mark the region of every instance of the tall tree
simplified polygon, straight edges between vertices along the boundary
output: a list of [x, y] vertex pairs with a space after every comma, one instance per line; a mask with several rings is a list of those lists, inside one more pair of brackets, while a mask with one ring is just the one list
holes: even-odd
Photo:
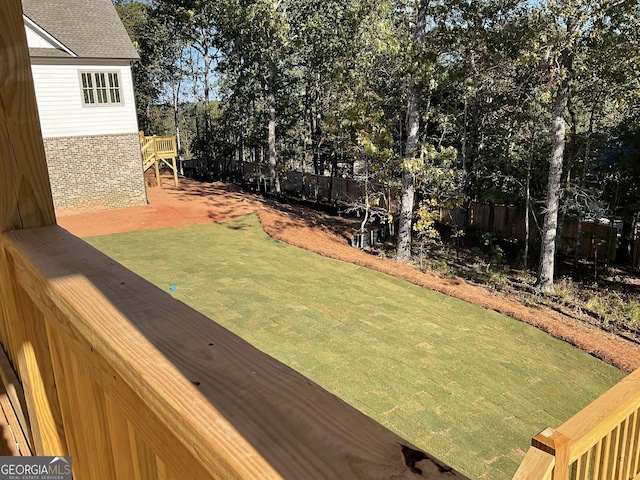
[[202, 87], [202, 104], [204, 108], [203, 149], [202, 153], [207, 164], [215, 170], [218, 164], [214, 160], [211, 155], [212, 134], [211, 129], [211, 89], [213, 82], [213, 72], [219, 56], [220, 39], [218, 34], [220, 19], [226, 6], [225, 1], [201, 0], [154, 0], [158, 10], [165, 18], [174, 17], [174, 25], [180, 26], [176, 34], [181, 37], [188, 47], [196, 52], [197, 56], [196, 61], [191, 65], [198, 70], [193, 74], [196, 78], [195, 85]]
[[[422, 93], [422, 79], [417, 78], [417, 72], [413, 72], [409, 80], [406, 120], [407, 138], [404, 156], [406, 159], [402, 174], [402, 185], [401, 208], [399, 216], [399, 225], [396, 249], [396, 259], [401, 260], [407, 260], [411, 258], [412, 227], [414, 204], [416, 173], [413, 160], [416, 154], [419, 139], [420, 117], [420, 101]], [[415, 42], [420, 50], [424, 45], [426, 37], [426, 23], [427, 9], [423, 3], [419, 3], [416, 7], [415, 17], [413, 26]]]
[[161, 95], [160, 69], [158, 63], [160, 56], [158, 50], [159, 44], [156, 39], [156, 25], [153, 20], [153, 10], [150, 4], [140, 0], [114, 0], [115, 7], [140, 57], [140, 61], [133, 63], [132, 72], [139, 128], [149, 133], [153, 130], [151, 110]]
[[288, 3], [282, 0], [230, 0], [232, 7], [226, 9], [226, 14], [219, 30], [223, 43], [225, 59], [224, 64], [231, 75], [228, 79], [236, 85], [252, 84], [260, 87], [254, 90], [261, 95], [267, 119], [267, 134], [269, 183], [271, 191], [280, 192], [277, 151], [278, 101], [279, 89], [282, 85], [291, 59], [290, 54], [291, 43], [289, 38]]
[[551, 136], [551, 153], [549, 163], [549, 172], [547, 184], [547, 193], [538, 277], [538, 287], [541, 292], [550, 293], [554, 291], [553, 282], [558, 221], [558, 213], [560, 201], [562, 169], [563, 165], [566, 134], [564, 116], [570, 94], [570, 84], [576, 46], [576, 33], [580, 27], [578, 13], [568, 4], [569, 10], [562, 18], [565, 22], [563, 40], [564, 47], [561, 52], [556, 74], [558, 83], [553, 100], [550, 138]]
[[[551, 150], [545, 209], [545, 217], [542, 235], [540, 262], [537, 284], [540, 291], [551, 294], [554, 290], [554, 276], [556, 247], [558, 239], [558, 215], [562, 190], [561, 186], [566, 137], [564, 116], [568, 101], [572, 93], [572, 83], [575, 79], [574, 63], [594, 55], [593, 49], [597, 46], [591, 39], [612, 36], [620, 43], [626, 38], [617, 34], [622, 29], [627, 29], [630, 19], [637, 18], [638, 5], [635, 0], [622, 0], [613, 3], [606, 0], [591, 2], [580, 0], [565, 0], [558, 2], [548, 2], [547, 11], [552, 22], [549, 36], [555, 41], [549, 47], [550, 70], [553, 88], [551, 135]], [[588, 92], [594, 96], [600, 92]]]

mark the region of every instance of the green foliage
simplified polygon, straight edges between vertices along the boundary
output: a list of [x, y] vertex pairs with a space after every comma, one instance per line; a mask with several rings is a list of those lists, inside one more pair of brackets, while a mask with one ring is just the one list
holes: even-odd
[[[637, 1], [559, 0], [541, 2], [490, 0], [475, 1], [361, 0], [114, 0], [142, 59], [133, 68], [140, 127], [152, 131], [182, 130], [181, 137], [194, 155], [208, 160], [209, 176], [223, 177], [232, 160], [268, 162], [270, 107], [274, 110], [275, 139], [271, 139], [280, 172], [297, 171], [355, 178], [365, 186], [363, 198], [353, 199], [353, 207], [371, 216], [387, 218], [400, 198], [403, 174], [410, 172], [416, 183], [415, 232], [419, 241], [436, 239], [433, 224], [438, 208], [450, 209], [464, 200], [525, 206], [541, 218], [549, 166], [551, 107], [558, 83], [567, 79], [572, 93], [564, 118], [567, 122], [561, 215], [585, 218], [607, 208], [610, 215], [624, 219], [627, 238], [640, 208], [636, 154], [628, 146], [638, 147], [640, 88], [640, 42]], [[407, 147], [409, 92], [419, 91], [419, 125], [416, 150]], [[172, 102], [177, 119], [160, 119], [157, 113], [169, 116]], [[572, 68], [562, 67], [564, 56], [573, 55]], [[424, 13], [424, 27], [417, 27]], [[464, 224], [456, 229], [464, 235]]]
[[115, 0], [114, 5], [140, 57], [140, 61], [133, 64], [132, 71], [139, 127], [148, 133], [153, 131], [153, 125], [149, 113], [150, 108], [157, 102], [160, 97], [162, 88], [161, 72], [158, 66], [159, 52], [155, 33], [156, 25], [153, 19], [153, 10], [149, 4], [140, 0]]
[[419, 207], [415, 213], [416, 219], [413, 226], [414, 230], [418, 233], [419, 237], [427, 241], [436, 241], [440, 239], [439, 233], [435, 227], [435, 222], [440, 219], [440, 207], [435, 199], [421, 200]]
[[421, 146], [420, 157], [413, 159], [404, 159], [403, 168], [414, 173], [417, 180], [417, 185], [416, 189], [420, 198], [420, 202], [415, 214], [413, 229], [416, 233], [421, 243], [420, 249], [421, 255], [430, 244], [437, 244], [440, 240], [439, 232], [435, 227], [435, 223], [440, 220], [441, 210], [451, 210], [462, 203], [463, 197], [461, 193], [461, 181], [459, 173], [454, 167], [457, 157], [457, 150], [453, 147], [437, 147], [427, 144]]

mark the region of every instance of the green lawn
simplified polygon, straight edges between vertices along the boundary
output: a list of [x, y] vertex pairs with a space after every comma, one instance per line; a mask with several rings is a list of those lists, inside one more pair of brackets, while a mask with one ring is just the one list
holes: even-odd
[[545, 427], [560, 424], [624, 377], [624, 373], [527, 325], [504, 316], [355, 265], [328, 259], [269, 238], [262, 230], [254, 214], [225, 224], [142, 231], [91, 238], [87, 241], [166, 291], [175, 286], [171, 293], [262, 350], [284, 362], [407, 439], [473, 478], [510, 479], [517, 468], [533, 436]]

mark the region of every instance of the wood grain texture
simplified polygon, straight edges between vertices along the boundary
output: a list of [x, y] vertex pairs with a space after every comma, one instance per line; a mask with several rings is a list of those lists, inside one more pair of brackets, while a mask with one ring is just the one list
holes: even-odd
[[15, 416], [17, 423], [16, 427], [19, 428], [20, 432], [16, 432], [16, 436], [20, 436], [21, 442], [23, 438], [26, 445], [21, 447], [22, 451], [31, 453], [33, 442], [31, 436], [31, 430], [26, 403], [26, 400], [22, 386], [7, 356], [2, 348], [0, 348], [0, 379], [7, 393], [7, 396], [12, 406], [13, 414]]
[[569, 464], [575, 470], [576, 478], [586, 478], [592, 476], [605, 479], [632, 478], [637, 474], [639, 453], [640, 429], [638, 417], [640, 404], [640, 370], [636, 370], [558, 428], [554, 430], [550, 428], [533, 438], [532, 445], [555, 456], [554, 480], [567, 478]]
[[66, 455], [68, 451], [62, 421], [43, 316], [17, 281], [16, 271], [12, 256], [5, 251], [0, 266], [0, 277], [9, 279], [3, 289], [3, 304], [8, 313], [6, 318], [21, 320], [12, 322], [13, 334], [11, 340], [16, 357], [16, 363], [20, 379], [23, 385], [30, 422], [34, 453], [38, 455]]
[[621, 427], [620, 446], [619, 453], [618, 466], [617, 470], [619, 478], [630, 478], [627, 474], [626, 461], [630, 454], [629, 450], [630, 424], [631, 419], [627, 419]]
[[13, 411], [8, 395], [2, 384], [0, 384], [0, 456], [30, 456], [30, 451], [25, 439], [21, 434], [21, 430]]
[[3, 0], [0, 12], [0, 231], [55, 224], [55, 217], [36, 103], [20, 0]]
[[[134, 460], [134, 453], [131, 449], [131, 432], [137, 432], [158, 452], [169, 461], [168, 466], [175, 474], [172, 478], [191, 478], [201, 480], [212, 478], [225, 479], [237, 478], [230, 469], [218, 468], [217, 475], [210, 475], [199, 462], [194, 461], [192, 453], [180, 442], [155, 411], [148, 407], [140, 397], [140, 393], [125, 382], [120, 374], [99, 357], [95, 349], [89, 346], [74, 327], [69, 323], [54, 305], [50, 310], [58, 320], [55, 332], [52, 326], [48, 326], [54, 357], [58, 357], [62, 351], [73, 350], [85, 367], [91, 372], [93, 379], [105, 389], [107, 412], [116, 477], [128, 480], [135, 478], [136, 466]], [[61, 393], [61, 404], [70, 410], [64, 417], [70, 423], [65, 425], [71, 443], [79, 441], [78, 436], [73, 433], [78, 426], [74, 419], [74, 412], [65, 394], [67, 374], [63, 371], [59, 377], [56, 369], [56, 375], [59, 379], [59, 389]], [[68, 388], [77, 388], [72, 383]], [[80, 449], [71, 447], [72, 452]], [[116, 442], [119, 448], [113, 447]], [[122, 452], [124, 448], [128, 453]], [[64, 337], [63, 343], [60, 337]]]
[[135, 472], [133, 453], [130, 447], [131, 443], [130, 434], [130, 425], [127, 419], [123, 413], [113, 402], [107, 394], [105, 397], [105, 404], [110, 437], [115, 469], [115, 478], [119, 480], [129, 480], [134, 478]]
[[552, 476], [552, 472], [555, 464], [555, 460], [554, 456], [548, 453], [534, 447], [530, 447], [525, 457], [513, 478], [513, 480], [551, 480]]
[[640, 457], [640, 410], [637, 410], [635, 416], [635, 425], [633, 431], [633, 438], [634, 438], [632, 451], [633, 453], [630, 460], [630, 472], [634, 478], [638, 474], [638, 470]]
[[551, 428], [547, 428], [532, 439], [532, 446], [541, 450], [554, 456], [555, 465], [552, 474], [552, 480], [566, 480], [571, 461], [569, 461], [569, 448], [570, 438], [559, 431]]
[[17, 369], [17, 349], [18, 341], [17, 337], [19, 328], [18, 322], [11, 321], [16, 316], [16, 307], [13, 298], [14, 292], [13, 281], [9, 267], [9, 258], [5, 250], [1, 240], [0, 241], [0, 310], [2, 313], [0, 316], [1, 325], [0, 326], [0, 342], [2, 342], [3, 349], [6, 353], [19, 376]]
[[599, 478], [600, 473], [601, 469], [601, 460], [603, 452], [602, 444], [603, 446], [603, 441], [599, 441], [594, 447], [594, 452], [593, 465], [592, 474], [593, 478]]
[[[62, 229], [55, 226], [11, 232], [2, 236], [19, 266], [19, 281], [84, 366], [164, 462], [181, 462], [174, 454], [166, 455], [166, 443], [177, 444], [213, 478], [358, 478], [377, 479], [400, 478], [465, 478], [413, 446], [291, 369], [259, 351], [241, 339], [150, 284]], [[156, 438], [166, 433], [160, 442]]]
[[[573, 461], [598, 441], [623, 424], [640, 406], [640, 368], [629, 375], [566, 422], [560, 426], [557, 430], [571, 439], [569, 461]], [[613, 440], [617, 441], [617, 434]]]
[[27, 456], [31, 456], [32, 454], [31, 448], [29, 443], [23, 432], [15, 413], [9, 396], [4, 394], [0, 396], [0, 404], [12, 439], [17, 449], [16, 451], [11, 453], [11, 455]]
[[[53, 332], [49, 329], [53, 355], [55, 359], [56, 369], [56, 377], [59, 382], [60, 397], [63, 410], [65, 428], [70, 438], [70, 453], [74, 460], [73, 464], [74, 476], [81, 479], [115, 479], [115, 471], [104, 398], [102, 389], [80, 363], [75, 356]], [[60, 378], [60, 373], [64, 375], [64, 379]]]
[[134, 480], [158, 480], [159, 476], [157, 462], [155, 453], [140, 435], [136, 434], [135, 430], [130, 425], [130, 432], [129, 436], [130, 440], [130, 449], [133, 453], [134, 463]]

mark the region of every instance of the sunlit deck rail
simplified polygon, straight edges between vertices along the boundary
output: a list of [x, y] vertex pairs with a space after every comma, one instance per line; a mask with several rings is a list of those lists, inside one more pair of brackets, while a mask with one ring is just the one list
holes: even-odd
[[20, 0], [4, 0], [0, 15], [0, 147], [0, 340], [24, 389], [30, 439], [35, 455], [72, 455], [74, 478], [81, 480], [120, 479], [318, 479], [465, 478], [310, 381], [173, 298], [56, 225], [30, 71]]
[[636, 370], [573, 417], [556, 429], [548, 428], [535, 437], [524, 461], [514, 478], [518, 480], [529, 479], [534, 480], [541, 479], [564, 480], [568, 479], [585, 480], [589, 479], [610, 480], [625, 480], [638, 478], [640, 471], [640, 370]]
[[72, 454], [78, 479], [121, 478], [157, 478], [195, 478], [413, 478], [412, 466], [439, 476], [448, 468], [432, 460], [411, 464], [411, 451], [417, 449], [308, 380], [253, 347], [87, 245], [56, 225], [8, 232], [0, 236], [5, 277], [11, 284], [14, 311], [25, 320], [23, 332], [5, 317], [1, 327], [4, 345], [9, 345], [13, 358], [25, 356], [27, 401], [36, 431], [36, 451], [40, 453]]

